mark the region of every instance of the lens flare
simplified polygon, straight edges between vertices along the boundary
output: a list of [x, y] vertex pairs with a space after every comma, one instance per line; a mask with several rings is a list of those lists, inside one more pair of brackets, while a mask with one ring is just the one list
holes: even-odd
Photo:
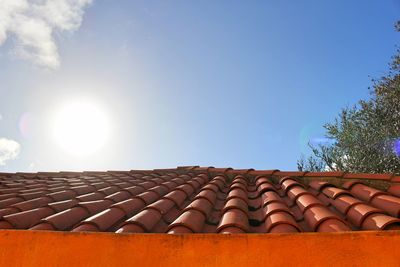
[[328, 146], [335, 144], [336, 140], [323, 136], [323, 129], [320, 125], [319, 123], [315, 122], [316, 123], [310, 122], [309, 122], [302, 127], [299, 133], [299, 140], [300, 152], [306, 155], [310, 153], [310, 151], [309, 144], [313, 146], [314, 147], [318, 147], [319, 145]]
[[21, 117], [19, 121], [19, 129], [21, 134], [24, 138], [28, 138], [30, 136], [31, 132], [31, 126], [32, 116], [29, 112], [25, 112]]
[[309, 140], [310, 144], [314, 146], [323, 145], [327, 146], [332, 145], [335, 143], [335, 140], [330, 138], [324, 137], [314, 137]]
[[395, 156], [400, 157], [400, 139], [396, 139], [393, 143], [393, 152], [397, 155]]

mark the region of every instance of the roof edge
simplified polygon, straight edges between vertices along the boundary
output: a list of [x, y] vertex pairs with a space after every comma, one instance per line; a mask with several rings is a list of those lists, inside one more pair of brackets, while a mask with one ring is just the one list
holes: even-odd
[[[26, 230], [0, 230], [0, 243], [2, 250], [0, 257], [0, 265], [5, 266], [13, 265], [18, 266], [45, 266], [49, 265], [66, 266], [100, 266], [105, 264], [109, 266], [119, 266], [130, 265], [134, 262], [140, 262], [142, 266], [175, 266], [179, 265], [200, 266], [213, 266], [224, 267], [253, 265], [284, 266], [289, 265], [298, 266], [299, 262], [304, 266], [346, 266], [350, 265], [365, 266], [398, 266], [399, 260], [397, 250], [387, 248], [395, 248], [400, 246], [400, 231], [375, 231], [324, 233], [270, 234], [237, 234], [233, 235], [213, 234], [195, 234], [182, 235], [160, 234], [131, 234], [58, 232]], [[241, 253], [234, 253], [240, 251], [246, 251], [246, 257]], [[259, 253], [266, 250], [269, 253]]]

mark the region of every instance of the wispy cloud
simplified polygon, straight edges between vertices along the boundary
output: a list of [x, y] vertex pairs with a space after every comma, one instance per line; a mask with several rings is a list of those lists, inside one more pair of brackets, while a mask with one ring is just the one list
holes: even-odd
[[16, 159], [20, 152], [21, 148], [20, 144], [16, 141], [4, 138], [0, 138], [0, 166], [1, 166], [5, 165], [6, 161], [14, 159]]
[[36, 65], [52, 69], [56, 69], [60, 64], [60, 58], [54, 36], [55, 32], [71, 32], [76, 30], [80, 27], [84, 13], [84, 9], [94, 0], [0, 0], [0, 47], [8, 38], [12, 38], [13, 44], [13, 52], [18, 57], [32, 61]]

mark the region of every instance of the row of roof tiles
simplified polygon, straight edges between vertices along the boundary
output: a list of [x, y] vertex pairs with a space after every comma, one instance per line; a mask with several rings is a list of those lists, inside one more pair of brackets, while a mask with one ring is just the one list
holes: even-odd
[[281, 171], [277, 169], [271, 170], [240, 169], [191, 166], [183, 166], [181, 167], [166, 169], [142, 170], [118, 171], [92, 171], [74, 172], [70, 171], [54, 172], [46, 172], [30, 173], [26, 172], [8, 173], [0, 173], [1, 176], [13, 176], [18, 175], [26, 177], [45, 177], [49, 176], [56, 177], [75, 177], [85, 175], [97, 175], [110, 174], [108, 175], [137, 173], [148, 174], [153, 173], [162, 174], [166, 172], [186, 171], [201, 172], [212, 174], [239, 175], [250, 175], [254, 176], [263, 175], [277, 176], [282, 177], [286, 176], [299, 177], [332, 177], [348, 179], [360, 179], [381, 180], [395, 182], [400, 182], [400, 175], [393, 173], [376, 174], [370, 173], [351, 173], [339, 171], [333, 172], [319, 172], [297, 171]]
[[240, 175], [223, 168], [218, 172], [210, 172], [210, 168], [188, 168], [148, 171], [64, 173], [12, 174], [0, 175], [0, 229], [20, 229], [74, 231], [94, 231], [124, 233], [152, 232], [161, 233], [261, 233], [288, 232], [324, 232], [368, 230], [385, 230], [400, 229], [400, 186], [393, 182], [387, 191], [379, 190], [363, 183], [364, 180], [347, 180], [340, 186], [329, 183], [320, 177], [334, 177], [325, 175], [313, 176], [308, 186], [292, 176], [276, 176], [276, 172], [264, 171], [255, 171], [265, 173], [252, 178], [249, 170]]

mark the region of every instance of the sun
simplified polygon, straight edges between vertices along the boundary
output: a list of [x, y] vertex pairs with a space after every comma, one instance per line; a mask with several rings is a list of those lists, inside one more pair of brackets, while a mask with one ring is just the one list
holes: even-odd
[[54, 113], [53, 132], [53, 136], [56, 142], [62, 149], [71, 154], [77, 156], [85, 156], [92, 155], [100, 150], [105, 144], [108, 138], [109, 132], [109, 122], [107, 114], [99, 106], [94, 103], [85, 101], [75, 101], [64, 105]]

